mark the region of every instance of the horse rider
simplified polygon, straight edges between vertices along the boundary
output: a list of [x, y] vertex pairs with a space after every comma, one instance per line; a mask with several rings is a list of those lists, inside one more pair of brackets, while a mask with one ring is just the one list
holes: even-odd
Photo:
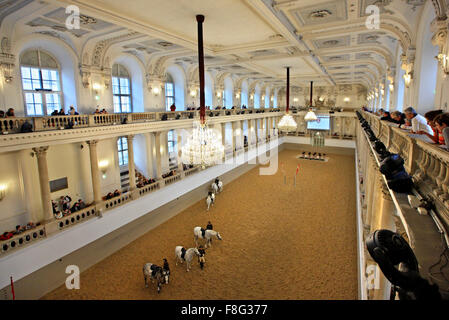
[[208, 223], [206, 227], [206, 230], [213, 230], [213, 226], [209, 220]]
[[164, 270], [167, 274], [168, 275], [170, 274], [170, 270], [168, 262], [166, 258], [164, 258], [163, 261], [163, 272]]
[[[213, 230], [213, 226], [209, 220], [205, 230]], [[210, 239], [211, 244], [212, 243], [212, 239]]]
[[206, 252], [203, 246], [201, 244], [198, 249], [198, 250], [200, 254], [199, 258], [198, 256], [198, 261], [200, 264], [201, 269], [205, 268], [204, 267], [205, 259], [204, 255], [205, 257]]

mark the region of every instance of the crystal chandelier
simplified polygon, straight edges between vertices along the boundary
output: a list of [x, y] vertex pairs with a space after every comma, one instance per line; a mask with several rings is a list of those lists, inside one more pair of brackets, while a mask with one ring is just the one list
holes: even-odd
[[279, 123], [278, 124], [278, 128], [282, 131], [288, 132], [295, 131], [296, 131], [297, 125], [297, 124], [293, 118], [290, 114], [285, 114], [281, 119]]
[[198, 24], [198, 43], [199, 65], [200, 95], [200, 121], [195, 123], [195, 126], [191, 135], [182, 148], [182, 153], [181, 158], [184, 163], [194, 165], [201, 165], [203, 169], [207, 166], [209, 166], [221, 161], [224, 155], [224, 148], [219, 137], [213, 129], [208, 128], [206, 121], [204, 86], [204, 62], [203, 39], [202, 24], [204, 21], [204, 15], [197, 15], [196, 17]]
[[224, 148], [221, 143], [221, 139], [214, 130], [208, 127], [206, 123], [201, 121], [195, 123], [195, 126], [191, 135], [187, 140], [187, 141], [182, 148], [182, 153], [181, 158], [184, 163], [200, 165], [204, 168], [214, 164], [222, 160], [224, 153]]
[[312, 108], [313, 104], [313, 81], [311, 81], [310, 98], [310, 106], [309, 111], [306, 115], [304, 119], [306, 121], [315, 121], [318, 119], [315, 113], [314, 113]]
[[278, 124], [278, 129], [282, 132], [289, 132], [296, 131], [297, 127], [297, 124], [293, 118], [289, 113], [289, 67], [287, 67], [287, 78], [286, 99], [286, 112], [284, 116], [283, 116]]
[[311, 107], [306, 115], [304, 119], [306, 121], [315, 121], [317, 120], [317, 116], [316, 115], [313, 111]]

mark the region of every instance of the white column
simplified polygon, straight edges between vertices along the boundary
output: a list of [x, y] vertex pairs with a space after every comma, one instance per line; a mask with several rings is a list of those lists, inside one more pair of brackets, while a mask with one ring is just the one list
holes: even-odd
[[132, 191], [136, 189], [136, 178], [135, 167], [134, 156], [133, 145], [134, 135], [129, 135], [127, 136], [128, 150], [128, 161], [129, 181], [129, 191]]
[[33, 148], [34, 153], [37, 157], [39, 178], [40, 187], [42, 203], [44, 222], [52, 221], [54, 219], [52, 206], [51, 203], [50, 189], [49, 180], [48, 168], [46, 155], [47, 155], [48, 146], [44, 146], [46, 147]]
[[100, 177], [100, 171], [98, 166], [98, 162], [97, 147], [98, 140], [93, 140], [89, 141], [86, 142], [89, 146], [90, 160], [91, 168], [92, 182], [94, 197], [94, 204], [98, 204], [102, 202], [101, 190]]

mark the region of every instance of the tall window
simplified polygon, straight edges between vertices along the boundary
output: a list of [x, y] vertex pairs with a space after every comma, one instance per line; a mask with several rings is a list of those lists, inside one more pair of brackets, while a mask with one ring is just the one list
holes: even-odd
[[171, 154], [175, 152], [175, 146], [176, 144], [174, 130], [170, 130], [167, 135], [168, 145], [168, 150], [169, 154]]
[[127, 138], [125, 137], [121, 137], [117, 140], [118, 148], [118, 152], [119, 166], [123, 166], [128, 164], [128, 149]]
[[175, 103], [175, 92], [174, 83], [172, 78], [168, 73], [167, 75], [167, 79], [165, 85], [165, 96], [166, 106], [166, 110], [170, 110], [170, 106]]
[[114, 113], [127, 113], [132, 112], [131, 95], [131, 83], [129, 74], [125, 67], [119, 64], [114, 64], [112, 70], [112, 85], [113, 95]]
[[221, 93], [222, 97], [223, 106], [226, 107], [227, 107], [227, 101], [225, 92], [224, 89]]
[[31, 116], [40, 116], [49, 115], [55, 111], [60, 111], [62, 104], [62, 96], [60, 78], [60, 73], [58, 65], [55, 59], [48, 54], [40, 50], [28, 50], [20, 57], [21, 73], [24, 96], [26, 115]]

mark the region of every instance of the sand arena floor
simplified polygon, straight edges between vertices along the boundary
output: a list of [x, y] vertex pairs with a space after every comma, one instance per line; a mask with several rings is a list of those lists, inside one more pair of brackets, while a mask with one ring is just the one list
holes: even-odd
[[[205, 201], [200, 201], [82, 273], [80, 290], [67, 290], [64, 285], [45, 296], [44, 299], [357, 299], [356, 206], [354, 156], [332, 155], [329, 163], [319, 163], [307, 160], [297, 160], [298, 151], [286, 150], [280, 153], [279, 158], [289, 176], [286, 186], [281, 169], [274, 176], [260, 176], [258, 167], [223, 187], [225, 191], [217, 196], [216, 203], [208, 214], [205, 208]], [[214, 240], [212, 248], [207, 250], [205, 270], [201, 270], [195, 258], [190, 272], [186, 273], [185, 264], [175, 266], [174, 246], [194, 247], [193, 230], [195, 226], [205, 226], [209, 219], [223, 237], [223, 241]], [[164, 257], [168, 259], [171, 269], [170, 284], [163, 286], [162, 292], [158, 296], [155, 283], [145, 289], [142, 273], [143, 263], [150, 262], [161, 265]], [[296, 189], [293, 186], [293, 176], [298, 162], [300, 166]]]

